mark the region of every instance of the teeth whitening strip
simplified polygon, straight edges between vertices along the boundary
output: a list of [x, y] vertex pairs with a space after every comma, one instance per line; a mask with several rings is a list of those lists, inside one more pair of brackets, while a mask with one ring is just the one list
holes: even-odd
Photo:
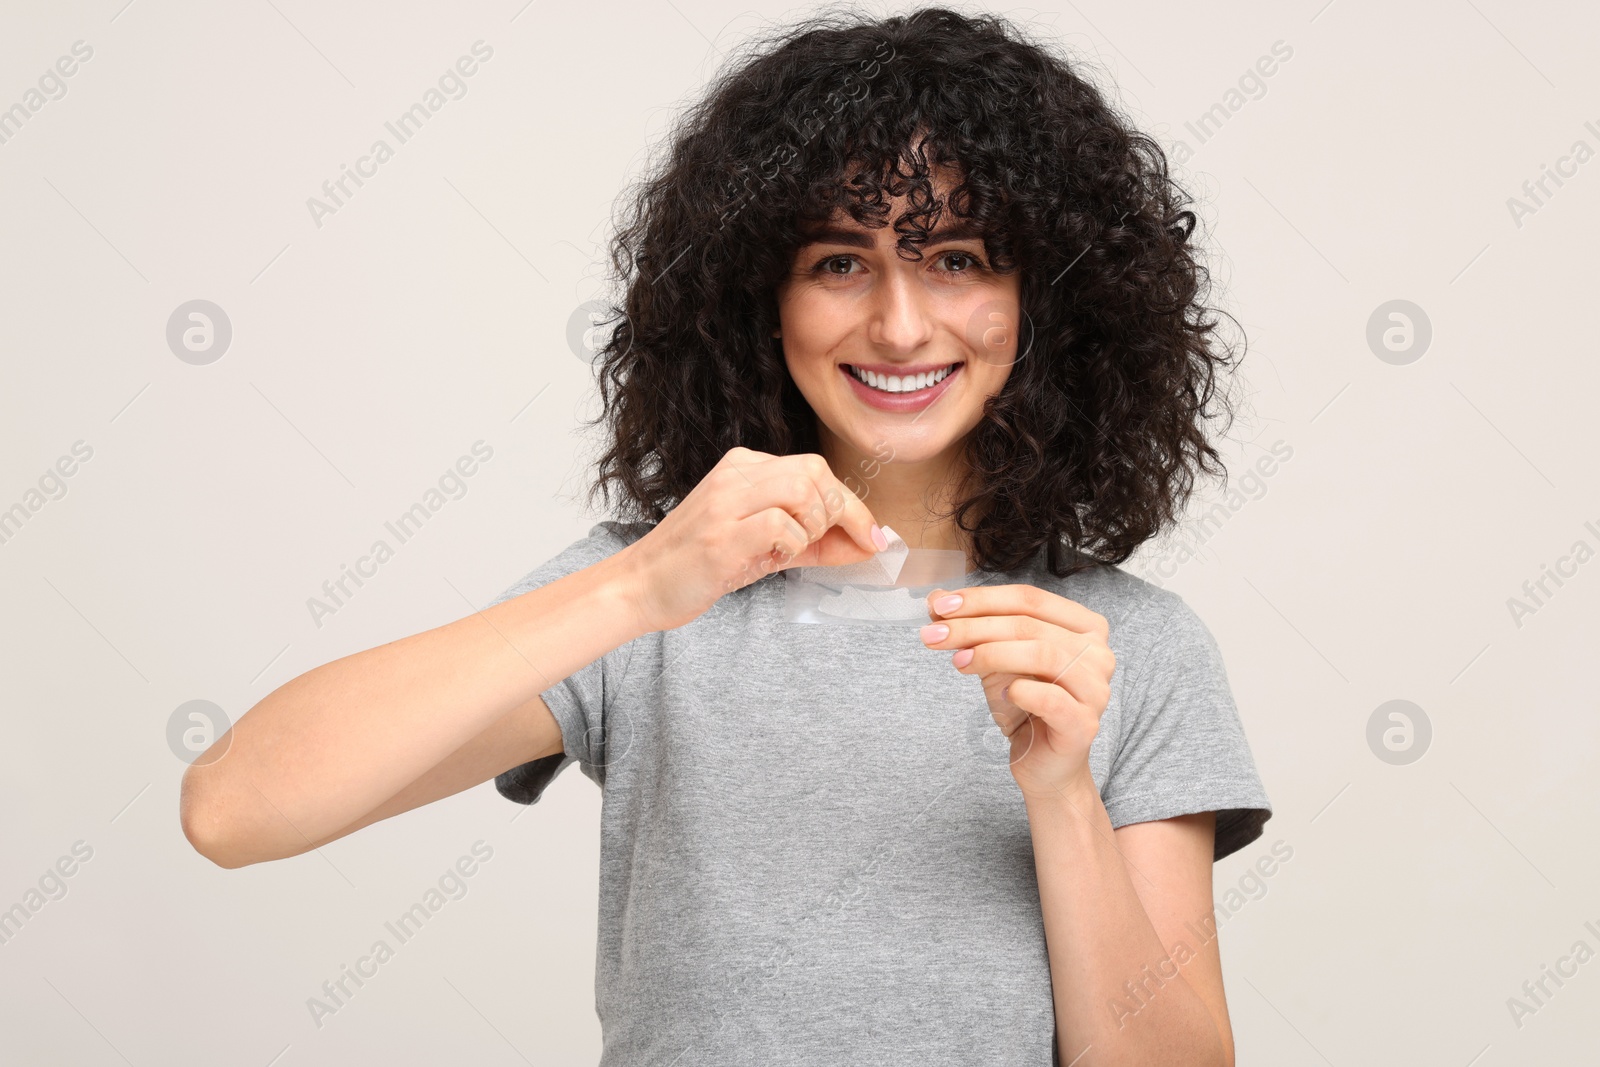
[[914, 626], [928, 622], [926, 596], [935, 588], [956, 588], [966, 583], [966, 555], [958, 550], [911, 549], [898, 533], [884, 526], [888, 547], [860, 563], [828, 567], [802, 567], [785, 570], [785, 616], [789, 622], [820, 624], [880, 624]]
[[818, 603], [818, 611], [843, 618], [898, 620], [914, 619], [925, 620], [928, 614], [925, 600], [913, 597], [908, 590], [901, 588], [878, 591], [867, 591], [855, 586], [847, 586], [840, 593], [823, 596]]

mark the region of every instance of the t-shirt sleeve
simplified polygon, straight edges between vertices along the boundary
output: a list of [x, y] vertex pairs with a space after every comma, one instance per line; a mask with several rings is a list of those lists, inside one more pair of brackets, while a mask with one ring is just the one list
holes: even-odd
[[[508, 799], [524, 804], [534, 804], [553, 780], [571, 763], [577, 761], [585, 774], [600, 785], [604, 785], [604, 740], [610, 693], [624, 674], [632, 651], [630, 642], [587, 664], [540, 693], [560, 727], [564, 751], [515, 766], [495, 776], [496, 790]], [[628, 526], [611, 521], [597, 523], [587, 535], [532, 571], [491, 602], [491, 607], [588, 567], [614, 554], [636, 538]]]
[[1133, 668], [1123, 699], [1121, 735], [1101, 795], [1113, 827], [1207, 811], [1216, 811], [1215, 862], [1259, 838], [1272, 811], [1235, 706], [1219, 647], [1205, 624], [1179, 596], [1166, 590], [1151, 607], [1157, 615], [1166, 612]]

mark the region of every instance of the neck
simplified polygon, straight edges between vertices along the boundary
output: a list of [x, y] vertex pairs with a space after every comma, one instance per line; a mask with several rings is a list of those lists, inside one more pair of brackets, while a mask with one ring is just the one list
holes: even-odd
[[822, 426], [819, 430], [821, 452], [836, 476], [861, 498], [879, 526], [890, 526], [911, 548], [961, 550], [967, 554], [969, 567], [974, 565], [969, 536], [957, 526], [951, 513], [968, 470], [961, 441], [939, 455], [916, 462], [897, 457], [886, 447], [864, 452]]

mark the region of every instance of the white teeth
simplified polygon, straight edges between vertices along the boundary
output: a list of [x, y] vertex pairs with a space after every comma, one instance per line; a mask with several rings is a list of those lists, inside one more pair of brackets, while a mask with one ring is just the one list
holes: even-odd
[[902, 377], [880, 375], [875, 372], [862, 370], [853, 366], [849, 369], [854, 376], [868, 386], [881, 391], [893, 393], [913, 392], [928, 388], [942, 380], [951, 373], [955, 364], [938, 371]]

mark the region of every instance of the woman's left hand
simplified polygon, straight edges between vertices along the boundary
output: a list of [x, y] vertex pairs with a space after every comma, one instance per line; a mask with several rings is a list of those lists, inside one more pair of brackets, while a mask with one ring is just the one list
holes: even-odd
[[[1026, 799], [1053, 799], [1072, 788], [1093, 784], [1088, 767], [1088, 752], [1109, 699], [1115, 657], [1108, 644], [1108, 622], [1104, 617], [1076, 602], [1028, 584], [935, 589], [928, 597], [934, 622], [920, 631], [927, 648], [956, 650], [951, 663], [963, 674], [980, 675], [992, 716], [1011, 742], [1010, 769]], [[960, 596], [960, 604], [952, 606], [947, 597]]]

